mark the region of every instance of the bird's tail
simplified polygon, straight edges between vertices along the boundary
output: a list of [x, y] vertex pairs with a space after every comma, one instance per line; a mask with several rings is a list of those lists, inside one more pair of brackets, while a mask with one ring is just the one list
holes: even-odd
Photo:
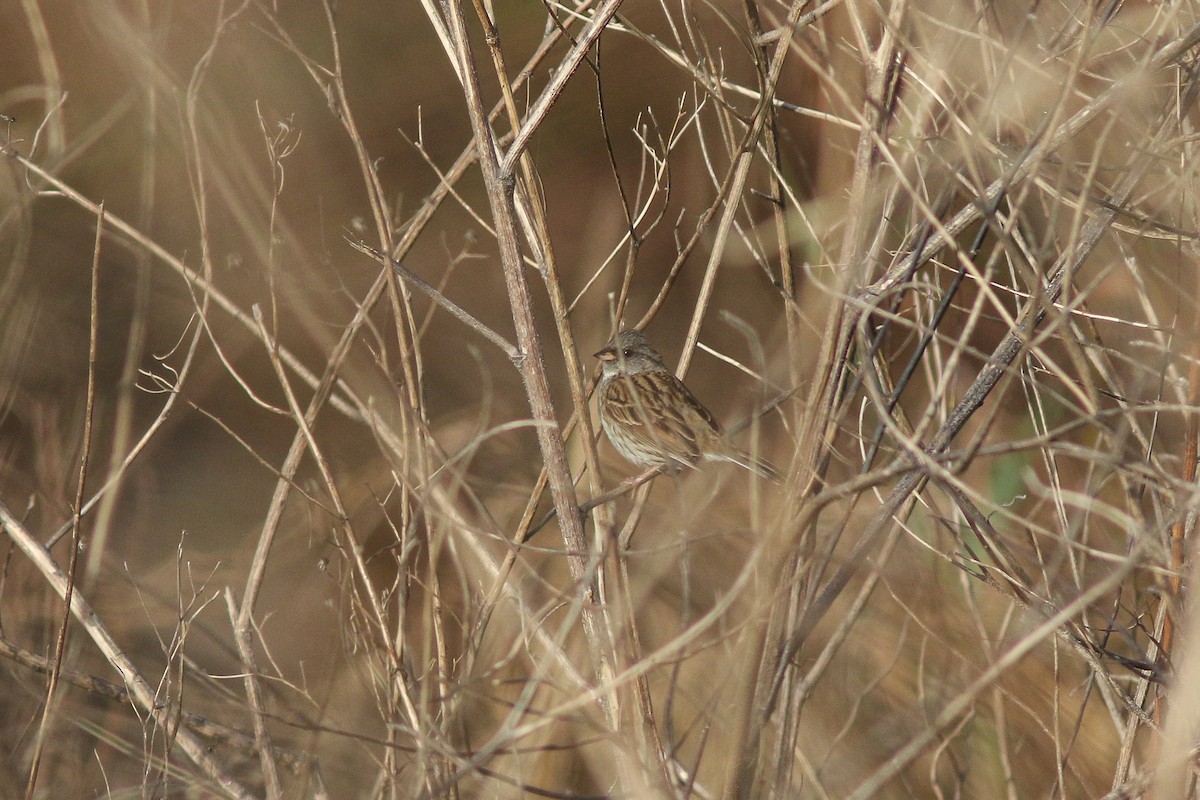
[[782, 482], [782, 474], [767, 460], [738, 449], [730, 448], [730, 453], [719, 455], [720, 459], [729, 461], [750, 471], [762, 478], [778, 484]]

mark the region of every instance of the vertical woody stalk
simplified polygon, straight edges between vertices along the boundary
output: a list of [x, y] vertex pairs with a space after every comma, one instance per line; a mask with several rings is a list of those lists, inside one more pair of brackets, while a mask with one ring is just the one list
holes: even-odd
[[[586, 555], [589, 551], [565, 452], [565, 446], [551, 400], [545, 368], [543, 351], [535, 329], [531, 297], [521, 258], [514, 198], [515, 180], [510, 170], [502, 170], [498, 161], [495, 139], [480, 95], [477, 69], [469, 47], [461, 5], [455, 1], [444, 5], [459, 63], [458, 73], [462, 82], [482, 173], [492, 214], [520, 354], [515, 360], [526, 390], [563, 538], [570, 554], [568, 561], [572, 576], [587, 593], [583, 616], [584, 627], [597, 676], [602, 684], [611, 678], [613, 671], [612, 649], [595, 605], [598, 598], [595, 574]], [[615, 724], [619, 715], [611, 702], [605, 705], [611, 723]]]

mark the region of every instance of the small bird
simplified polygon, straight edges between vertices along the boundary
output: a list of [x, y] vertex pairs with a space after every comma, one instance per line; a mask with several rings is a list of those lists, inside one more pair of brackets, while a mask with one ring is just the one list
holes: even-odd
[[609, 441], [624, 458], [640, 468], [660, 468], [668, 474], [675, 474], [685, 467], [693, 467], [701, 461], [729, 461], [778, 483], [780, 475], [769, 463], [737, 448], [726, 440], [712, 414], [666, 366], [661, 355], [650, 345], [644, 334], [637, 330], [627, 330], [617, 334], [603, 349], [594, 354], [601, 362], [602, 374], [597, 390], [600, 421]]

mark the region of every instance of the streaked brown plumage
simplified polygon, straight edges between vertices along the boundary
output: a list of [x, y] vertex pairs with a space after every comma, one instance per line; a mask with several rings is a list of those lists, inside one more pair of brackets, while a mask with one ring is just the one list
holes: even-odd
[[734, 447], [722, 435], [718, 424], [711, 414], [666, 366], [662, 358], [639, 330], [628, 330], [617, 334], [607, 346], [595, 354], [602, 364], [602, 376], [597, 389], [599, 414], [602, 426], [611, 443], [627, 460], [642, 468], [661, 468], [671, 475], [705, 460], [728, 460], [771, 480], [778, 481], [779, 475], [768, 463]]

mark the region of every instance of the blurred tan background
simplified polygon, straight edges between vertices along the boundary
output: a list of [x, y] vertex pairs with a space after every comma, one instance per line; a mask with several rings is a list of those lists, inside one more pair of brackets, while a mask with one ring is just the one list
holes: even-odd
[[[272, 336], [318, 377], [382, 267], [347, 244], [347, 237], [381, 248], [361, 165], [336, 100], [332, 30], [320, 3], [0, 2], [0, 127], [6, 150], [0, 190], [0, 498], [43, 543], [72, 518], [84, 421], [95, 217], [55, 181], [138, 232], [106, 223], [100, 250], [95, 420], [85, 498], [97, 493], [152, 424], [150, 440], [85, 518], [78, 587], [140, 668], [172, 701], [246, 735], [252, 731], [225, 592], [238, 603], [296, 425], [250, 311], [257, 305]], [[530, 607], [506, 596], [482, 635], [478, 615], [495, 574], [476, 564], [503, 562], [543, 465], [531, 427], [528, 402], [518, 373], [499, 350], [417, 293], [404, 320], [386, 294], [355, 339], [313, 429], [349, 517], [339, 521], [316, 461], [306, 454], [290, 486], [254, 616], [273, 739], [286, 756], [283, 797], [523, 796], [527, 788], [607, 796], [614, 766], [595, 743], [629, 750], [590, 705], [505, 748], [480, 771], [461, 765], [495, 733], [534, 673], [548, 683], [529, 717], [579, 693], [561, 674], [545, 675], [532, 629], [548, 631], [590, 680], [587, 651], [569, 612], [575, 591], [554, 523], [537, 535], [509, 579]], [[927, 207], [953, 182], [951, 215], [1035, 141], [1041, 124], [1078, 109], [1196, 15], [1194, 7], [1164, 21], [1146, 4], [1126, 3], [1116, 23], [1035, 4], [908, 3], [899, 36], [909, 59], [893, 129], [900, 164], [877, 158], [877, 179], [856, 190], [856, 148], [868, 77], [856, 47], [885, 28], [873, 4], [848, 3], [805, 28], [776, 88], [779, 176], [790, 192], [784, 217], [793, 294], [787, 298], [767, 158], [756, 156], [700, 332], [697, 351], [686, 381], [727, 427], [784, 398], [738, 440], [787, 468], [798, 451], [828, 320], [855, 289], [899, 261]], [[1175, 498], [1185, 337], [1168, 333], [1195, 309], [1188, 160], [1182, 143], [1136, 193], [1137, 206], [1077, 275], [1091, 319], [1053, 329], [1015, 381], [963, 435], [989, 445], [1020, 440], [1097, 412], [1078, 399], [1104, 371], [1086, 356], [1099, 351], [1116, 366], [1096, 395], [1119, 417], [1128, 402], [1171, 404], [1142, 441], [1116, 420], [1062, 435], [1096, 450], [1052, 463], [1039, 455], [1056, 437], [964, 464], [956, 475], [990, 502], [1047, 596], [1060, 600], [1110, 574], [1104, 557], [1079, 566], [1061, 551], [1130, 552], [1131, 527], [1166, 535]], [[642, 318], [715, 195], [755, 101], [732, 88], [759, 85], [741, 4], [626, 5], [529, 145], [584, 375], [613, 331], [612, 304], [631, 268], [625, 326]], [[1042, 618], [958, 569], [970, 547], [948, 532], [967, 530], [950, 501], [923, 495], [906, 529], [872, 565], [878, 583], [846, 646], [833, 651], [794, 717], [765, 735], [788, 767], [741, 796], [846, 797]], [[669, 652], [646, 673], [660, 735], [697, 784], [676, 783], [675, 796], [719, 796], [730, 784], [761, 641], [752, 633], [771, 608], [820, 584], [742, 578], [767, 533], [789, 530], [783, 493], [720, 466], [674, 480], [659, 477], [623, 563], [642, 653]], [[1053, 635], [1006, 668], [881, 797], [1093, 797], [1108, 791], [1122, 757], [1125, 672], [1098, 690], [1086, 660]], [[461, 89], [420, 3], [337, 2], [334, 19], [347, 104], [399, 241], [473, 138]], [[164, 763], [166, 733], [119, 702], [65, 685], [45, 743], [38, 796], [210, 796], [214, 785], [176, 752]], [[1075, 193], [1089, 212], [1145, 142], [1171, 81], [1157, 74], [1040, 163], [1009, 208], [1039, 269], [1076, 241]], [[509, 339], [513, 321], [478, 169], [472, 165], [420, 230], [403, 264]], [[930, 357], [900, 403], [912, 424], [945, 417], [1001, 338], [1037, 279], [1004, 261], [1020, 249], [1008, 241], [977, 254], [1001, 300], [970, 284], [956, 300], [934, 346], [962, 361]], [[0, 611], [4, 639], [46, 656], [61, 624], [61, 603], [7, 541]], [[0, 785], [25, 787], [40, 727], [45, 676], [12, 660], [0, 704]], [[958, 262], [945, 254], [905, 290], [881, 357], [896, 378]], [[647, 331], [672, 365], [679, 358], [714, 240], [710, 223]], [[547, 35], [545, 5], [519, 1], [494, 8], [511, 76]], [[886, 493], [884, 482], [849, 501], [803, 550], [839, 560]], [[573, 413], [568, 376], [542, 277], [527, 269], [559, 422]], [[830, 482], [855, 476], [878, 410], [846, 400]], [[1145, 656], [1153, 600], [1112, 592], [1133, 656]], [[224, 738], [212, 752], [246, 786], [263, 788], [254, 744]], [[65, 665], [121, 684], [77, 626]], [[419, 331], [419, 410], [410, 404], [397, 327]], [[726, 85], [706, 92], [647, 38], [693, 55]], [[802, 676], [852, 605], [849, 592], [791, 665]], [[872, 257], [850, 263], [841, 239], [851, 220], [874, 226]], [[473, 9], [466, 10], [488, 107], [500, 98]], [[1107, 516], [1037, 494], [1062, 485], [1120, 509]], [[569, 46], [559, 41], [516, 99], [525, 110]], [[351, 531], [388, 623], [375, 625], [346, 531]], [[1154, 596], [1165, 545], [1126, 584]], [[630, 203], [649, 201], [633, 248], [612, 163]], [[600, 441], [605, 487], [635, 472]], [[663, 184], [649, 185], [655, 165], [635, 131], [657, 152], [675, 135]], [[244, 316], [238, 321], [175, 267], [200, 275]], [[398, 710], [398, 683], [413, 689], [416, 712]], [[759, 9], [769, 30], [789, 9], [772, 3]], [[583, 471], [578, 433], [567, 442], [575, 475]], [[693, 641], [672, 644], [723, 602]], [[1148, 490], [1121, 471], [1146, 462]], [[288, 368], [302, 407], [312, 388]], [[616, 504], [618, 529], [631, 510], [625, 498]], [[51, 550], [65, 564], [66, 539]]]

